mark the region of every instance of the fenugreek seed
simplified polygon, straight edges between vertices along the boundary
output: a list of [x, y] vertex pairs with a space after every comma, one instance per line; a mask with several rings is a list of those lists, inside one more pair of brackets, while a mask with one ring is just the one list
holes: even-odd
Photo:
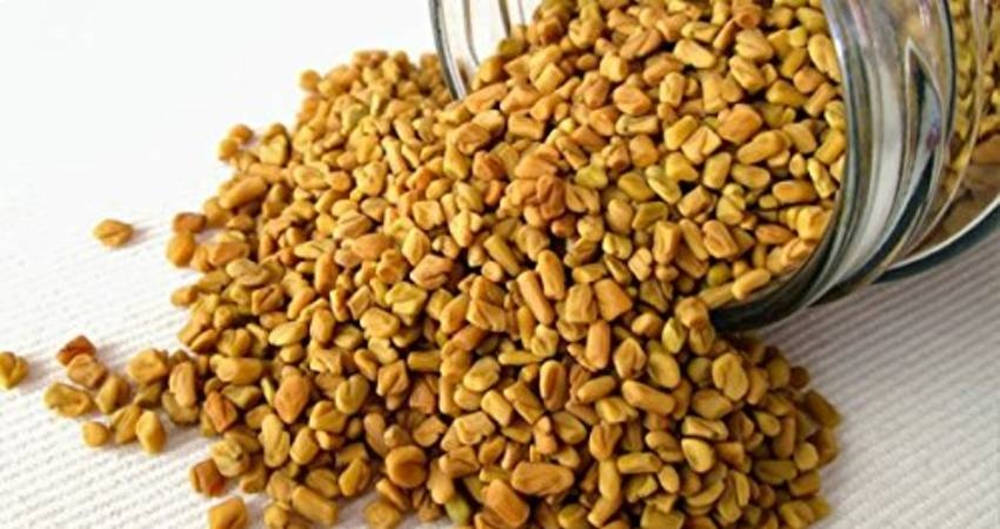
[[214, 369], [216, 375], [224, 382], [240, 385], [244, 385], [253, 383], [259, 380], [263, 372], [264, 366], [263, 362], [254, 358], [224, 358], [217, 359]]
[[210, 457], [218, 469], [219, 473], [226, 477], [237, 477], [249, 470], [251, 462], [249, 457], [242, 445], [232, 439], [225, 439], [212, 445], [210, 449]]
[[126, 372], [132, 380], [140, 384], [148, 384], [153, 383], [168, 376], [169, 372], [169, 367], [166, 360], [166, 355], [163, 351], [152, 349], [148, 349], [137, 354], [131, 358], [126, 368]]
[[212, 497], [220, 495], [224, 492], [226, 481], [224, 477], [220, 474], [214, 462], [210, 458], [197, 464], [192, 467], [189, 472], [189, 479], [195, 492]]
[[104, 414], [109, 415], [116, 411], [119, 407], [129, 401], [131, 390], [129, 384], [124, 378], [117, 374], [112, 373], [107, 376], [94, 397], [94, 401], [98, 409]]
[[418, 447], [410, 445], [396, 448], [389, 452], [385, 460], [387, 475], [394, 484], [407, 489], [414, 488], [423, 483], [427, 478], [426, 457], [423, 451]]
[[205, 403], [202, 410], [216, 432], [220, 433], [224, 432], [237, 421], [238, 417], [236, 407], [232, 402], [217, 391], [211, 391], [205, 398]]
[[308, 465], [316, 456], [320, 449], [319, 445], [316, 441], [315, 433], [309, 428], [303, 428], [298, 431], [289, 450], [289, 457], [296, 463], [300, 465]]
[[209, 529], [244, 529], [248, 526], [249, 520], [245, 504], [241, 498], [237, 497], [233, 497], [212, 507], [208, 512]]
[[258, 437], [263, 451], [265, 465], [271, 468], [277, 468], [284, 464], [287, 460], [290, 451], [291, 443], [291, 438], [289, 433], [284, 430], [284, 425], [279, 417], [273, 414], [269, 414], [263, 418], [261, 425], [261, 432]]
[[700, 473], [705, 473], [712, 469], [716, 461], [716, 455], [710, 444], [700, 439], [686, 438], [681, 441], [681, 446], [685, 459], [693, 471]]
[[118, 410], [112, 415], [110, 423], [112, 429], [114, 433], [114, 439], [116, 444], [125, 444], [136, 440], [137, 436], [137, 424], [143, 412], [142, 408], [135, 404], [129, 404]]
[[176, 233], [188, 232], [194, 234], [200, 233], [206, 228], [207, 220], [204, 214], [192, 212], [183, 212], [175, 215], [172, 222], [172, 230]]
[[123, 246], [128, 243], [132, 236], [134, 231], [132, 226], [124, 222], [113, 219], [104, 219], [93, 230], [93, 236], [98, 239], [101, 243], [108, 247], [115, 248]]
[[166, 439], [166, 433], [155, 411], [149, 410], [145, 410], [141, 415], [136, 423], [135, 429], [137, 438], [143, 450], [149, 454], [156, 454], [161, 452], [164, 446]]
[[631, 453], [624, 455], [618, 457], [616, 464], [618, 472], [625, 475], [633, 474], [654, 473], [658, 471], [662, 464], [661, 460], [654, 454], [645, 452], [639, 453]]
[[68, 378], [77, 384], [92, 390], [97, 389], [104, 380], [107, 374], [107, 370], [94, 356], [88, 355], [78, 355], [72, 359], [66, 367], [66, 373]]
[[82, 355], [87, 355], [92, 356], [96, 355], [96, 349], [92, 343], [85, 336], [81, 335], [76, 337], [62, 347], [57, 356], [58, 361], [65, 367], [77, 356]]
[[82, 435], [84, 443], [91, 447], [99, 447], [107, 444], [111, 437], [111, 431], [102, 423], [94, 421], [89, 421], [82, 424]]
[[530, 515], [530, 507], [505, 481], [498, 479], [490, 482], [484, 492], [484, 506], [508, 527], [519, 527], [525, 523]]
[[368, 525], [371, 529], [393, 529], [398, 526], [402, 519], [402, 515], [397, 508], [387, 501], [380, 500], [376, 500], [366, 506], [363, 510], [363, 515]]
[[83, 391], [61, 383], [55, 383], [48, 388], [45, 393], [43, 398], [46, 406], [65, 417], [72, 418], [79, 417], [90, 412], [93, 406], [93, 402], [89, 394]]
[[8, 390], [12, 389], [24, 380], [28, 374], [29, 368], [26, 360], [10, 352], [0, 352], [0, 389]]
[[308, 379], [300, 375], [296, 374], [284, 378], [274, 396], [273, 405], [278, 415], [286, 424], [293, 424], [305, 407], [308, 401], [311, 390], [311, 385]]
[[197, 247], [197, 242], [192, 232], [188, 231], [182, 231], [175, 234], [168, 243], [166, 251], [166, 256], [169, 261], [176, 266], [180, 267], [187, 266], [193, 257]]
[[563, 493], [574, 484], [574, 476], [572, 471], [559, 465], [540, 463], [521, 462], [516, 466], [511, 474], [510, 486], [516, 491], [529, 496], [552, 496]]
[[340, 475], [338, 478], [338, 485], [342, 493], [346, 497], [352, 497], [358, 494], [362, 491], [368, 480], [370, 471], [366, 463], [360, 459], [354, 459]]
[[297, 486], [291, 493], [291, 506], [295, 511], [311, 521], [328, 526], [336, 522], [337, 516], [337, 507], [335, 503], [327, 499], [308, 487], [304, 486]]
[[750, 271], [738, 277], [732, 285], [732, 294], [738, 300], [746, 300], [756, 291], [767, 285], [771, 280], [771, 274], [767, 269], [759, 268]]
[[267, 184], [263, 177], [257, 176], [249, 176], [236, 181], [223, 192], [219, 197], [218, 202], [221, 207], [227, 209], [234, 209], [258, 199], [265, 194], [268, 188]]
[[735, 401], [741, 400], [746, 394], [749, 389], [749, 378], [738, 356], [732, 353], [728, 353], [714, 360], [712, 364], [712, 379], [715, 386], [718, 389], [729, 399]]
[[827, 428], [834, 428], [840, 425], [841, 419], [839, 412], [822, 396], [814, 391], [810, 391], [805, 394], [803, 403], [806, 409], [814, 419]]
[[663, 415], [669, 415], [673, 410], [675, 403], [674, 399], [669, 395], [654, 389], [649, 386], [633, 380], [627, 380], [622, 383], [621, 389], [622, 395], [627, 402], [634, 407], [652, 413]]
[[594, 294], [597, 299], [597, 303], [602, 319], [610, 322], [632, 309], [632, 300], [625, 292], [618, 283], [611, 279], [604, 279], [595, 283], [593, 288]]

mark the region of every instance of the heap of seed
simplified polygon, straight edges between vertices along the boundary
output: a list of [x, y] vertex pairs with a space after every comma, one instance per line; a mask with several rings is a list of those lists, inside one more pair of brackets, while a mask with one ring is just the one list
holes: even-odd
[[[374, 529], [392, 529], [410, 512], [426, 522], [447, 515], [456, 525], [503, 529], [806, 527], [829, 512], [819, 493], [819, 468], [836, 458], [837, 413], [775, 349], [748, 339], [717, 336], [710, 323], [709, 307], [747, 296], [804, 259], [824, 229], [845, 149], [836, 60], [817, 1], [641, 2], [602, 0], [545, 2], [534, 23], [483, 65], [469, 98], [451, 102], [434, 57], [412, 66], [403, 55], [367, 52], [323, 75], [307, 71], [300, 83], [309, 92], [290, 131], [279, 124], [259, 133], [235, 126], [218, 150], [236, 173], [199, 212], [178, 214], [167, 258], [204, 274], [171, 297], [192, 316], [178, 336], [188, 352], [144, 351], [129, 362], [128, 376], [140, 387], [129, 405], [129, 382], [107, 373], [101, 383], [86, 359], [70, 379], [105, 396], [113, 426], [84, 425], [87, 443], [125, 442], [159, 403], [174, 424], [195, 424], [216, 439], [207, 459], [190, 470], [193, 488], [208, 496], [222, 495], [233, 481], [246, 493], [265, 492], [272, 499], [263, 516], [269, 529], [333, 524], [341, 501], [376, 492], [363, 514]], [[65, 415], [82, 416], [92, 407], [88, 391], [58, 384], [47, 399]], [[247, 515], [241, 500], [228, 500], [210, 511], [212, 529], [245, 527]]]

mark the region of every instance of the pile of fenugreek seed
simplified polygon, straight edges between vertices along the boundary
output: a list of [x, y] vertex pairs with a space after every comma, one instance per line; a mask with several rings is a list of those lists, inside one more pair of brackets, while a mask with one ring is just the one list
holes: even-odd
[[[195, 424], [215, 440], [206, 459], [190, 470], [193, 489], [208, 496], [223, 495], [231, 482], [247, 493], [266, 492], [271, 502], [262, 515], [269, 529], [333, 524], [340, 502], [376, 491], [363, 515], [374, 529], [393, 529], [408, 512], [427, 522], [447, 515], [457, 526], [504, 529], [617, 529], [804, 528], [829, 513], [820, 490], [819, 468], [836, 458], [838, 414], [809, 384], [807, 371], [790, 366], [779, 351], [749, 339], [716, 335], [708, 309], [747, 296], [804, 260], [823, 232], [841, 172], [845, 145], [837, 63], [818, 0], [681, 2], [583, 0], [546, 2], [529, 28], [505, 43], [477, 74], [474, 92], [462, 101], [451, 102], [434, 57], [413, 65], [403, 56], [370, 51], [323, 75], [307, 71], [300, 82], [309, 93], [291, 130], [277, 124], [258, 133], [235, 126], [218, 150], [236, 173], [199, 212], [178, 214], [166, 255], [172, 262], [204, 272], [199, 281], [172, 294], [174, 304], [190, 308], [191, 320], [178, 334], [186, 352], [143, 351], [128, 363], [127, 379], [104, 370], [85, 338], [68, 345], [62, 358], [76, 387], [57, 383], [46, 395], [47, 404], [67, 416], [81, 416], [96, 403], [111, 424], [86, 423], [83, 437], [91, 445], [138, 440], [152, 453], [165, 443], [157, 407], [175, 424]], [[214, 507], [208, 516], [211, 529], [245, 528], [249, 515], [236, 497]]]

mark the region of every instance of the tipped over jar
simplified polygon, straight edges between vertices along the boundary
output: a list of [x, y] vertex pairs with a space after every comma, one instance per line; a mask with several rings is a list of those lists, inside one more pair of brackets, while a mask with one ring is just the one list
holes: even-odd
[[[505, 123], [504, 140], [547, 143], [559, 154], [558, 169], [570, 184], [597, 190], [605, 212], [623, 208], [633, 221], [642, 213], [653, 215], [652, 229], [642, 222], [619, 226], [607, 215], [594, 242], [585, 244], [594, 228], [585, 209], [575, 215], [578, 230], [568, 245], [603, 246], [604, 258], [620, 239], [629, 239], [633, 250], [640, 250], [660, 219], [677, 228], [681, 249], [665, 273], [680, 275], [673, 283], [684, 294], [697, 293], [713, 310], [718, 324], [731, 329], [760, 327], [815, 303], [837, 298], [875, 281], [905, 276], [934, 266], [982, 239], [1000, 224], [1000, 91], [997, 87], [1000, 8], [986, 0], [798, 0], [628, 1], [611, 0], [479, 1], [431, 0], [432, 21], [446, 77], [455, 96], [476, 97], [492, 86], [505, 86], [493, 112]], [[628, 268], [636, 254], [621, 250], [620, 261]]]

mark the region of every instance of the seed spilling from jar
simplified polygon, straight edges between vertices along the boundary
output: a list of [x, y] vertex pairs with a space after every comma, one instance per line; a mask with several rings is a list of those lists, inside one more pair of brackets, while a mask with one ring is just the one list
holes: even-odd
[[[447, 516], [456, 524], [480, 527], [804, 527], [827, 514], [816, 470], [835, 458], [838, 414], [775, 349], [746, 338], [719, 336], [710, 324], [710, 308], [749, 296], [805, 259], [828, 219], [845, 148], [837, 64], [819, 7], [803, 2], [762, 5], [749, 1], [659, 4], [622, 1], [545, 3], [532, 25], [509, 39], [478, 73], [473, 94], [451, 102], [434, 57], [412, 64], [402, 54], [358, 53], [351, 64], [300, 78], [307, 95], [291, 129], [276, 125], [258, 133], [235, 126], [218, 148], [235, 173], [197, 214], [178, 214], [167, 258], [202, 272], [200, 279], [170, 298], [192, 314], [178, 336], [188, 352], [142, 351], [126, 367], [136, 395], [122, 377], [80, 369], [79, 379], [97, 388], [117, 443], [136, 440], [153, 453], [164, 444], [153, 409], [159, 403], [175, 424], [195, 424], [214, 441], [208, 459], [190, 470], [193, 489], [217, 497], [231, 480], [245, 492], [269, 495], [264, 522], [275, 529], [334, 523], [341, 503], [375, 489], [378, 498], [363, 511], [372, 527], [391, 529], [409, 512], [426, 522]], [[242, 527], [247, 514], [231, 500], [211, 510], [211, 527]], [[59, 390], [57, 410], [82, 415], [87, 389]]]

